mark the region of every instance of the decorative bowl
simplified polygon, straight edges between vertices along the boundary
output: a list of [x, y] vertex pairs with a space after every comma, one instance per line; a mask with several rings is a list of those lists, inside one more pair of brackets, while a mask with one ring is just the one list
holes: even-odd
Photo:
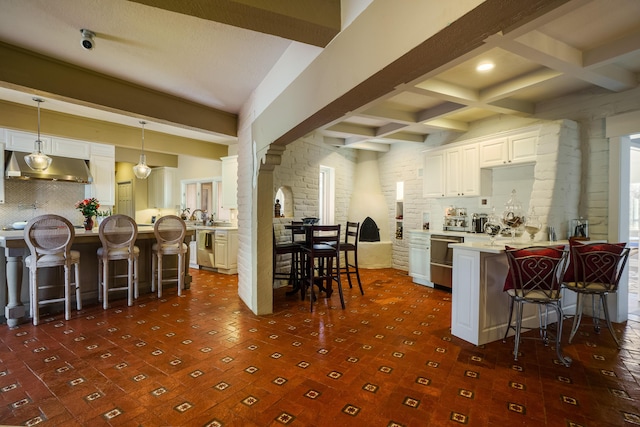
[[318, 223], [319, 222], [319, 218], [311, 217], [305, 217], [307, 218], [302, 218], [303, 224], [308, 225], [314, 225]]

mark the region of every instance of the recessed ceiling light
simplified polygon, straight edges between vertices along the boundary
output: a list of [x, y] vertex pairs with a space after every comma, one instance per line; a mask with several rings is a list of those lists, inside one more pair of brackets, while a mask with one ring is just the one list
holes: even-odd
[[489, 62], [481, 62], [476, 68], [476, 70], [480, 72], [484, 72], [489, 71], [493, 69], [495, 65], [493, 63]]

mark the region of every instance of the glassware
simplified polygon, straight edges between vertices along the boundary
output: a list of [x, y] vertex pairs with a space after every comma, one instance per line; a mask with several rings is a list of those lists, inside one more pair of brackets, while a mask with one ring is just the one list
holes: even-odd
[[533, 243], [535, 236], [541, 229], [541, 224], [538, 217], [535, 213], [535, 208], [531, 207], [529, 216], [527, 214], [526, 220], [524, 226], [525, 231], [529, 234], [530, 238], [530, 242]]
[[499, 235], [502, 228], [501, 225], [500, 220], [495, 214], [495, 208], [493, 208], [492, 212], [487, 218], [487, 220], [484, 226], [484, 232], [489, 235], [490, 241], [489, 246], [496, 246], [495, 241], [497, 236]]
[[506, 202], [502, 217], [502, 221], [505, 226], [509, 227], [511, 233], [512, 239], [512, 243], [515, 243], [516, 235], [517, 230], [522, 226], [524, 222], [524, 218], [522, 206], [521, 202], [517, 198], [516, 191], [515, 189], [511, 191], [511, 196], [507, 202]]

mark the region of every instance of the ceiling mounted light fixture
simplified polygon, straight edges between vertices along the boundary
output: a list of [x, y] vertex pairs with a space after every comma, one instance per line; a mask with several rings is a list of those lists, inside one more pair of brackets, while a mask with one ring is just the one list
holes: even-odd
[[146, 156], [144, 153], [144, 126], [147, 122], [142, 121], [138, 122], [142, 125], [142, 151], [141, 151], [139, 163], [133, 167], [133, 171], [136, 177], [140, 179], [145, 179], [149, 176], [151, 172], [151, 168], [146, 164]]
[[476, 68], [476, 71], [481, 72], [486, 72], [491, 70], [495, 67], [494, 63], [490, 62], [483, 62], [479, 64], [478, 64]]
[[34, 101], [37, 102], [38, 120], [37, 135], [37, 139], [35, 143], [34, 151], [30, 154], [24, 156], [25, 161], [29, 167], [33, 170], [39, 171], [43, 171], [47, 169], [50, 165], [52, 161], [51, 157], [47, 156], [46, 154], [42, 153], [42, 142], [40, 138], [40, 103], [44, 102], [44, 100], [40, 98], [33, 98]]

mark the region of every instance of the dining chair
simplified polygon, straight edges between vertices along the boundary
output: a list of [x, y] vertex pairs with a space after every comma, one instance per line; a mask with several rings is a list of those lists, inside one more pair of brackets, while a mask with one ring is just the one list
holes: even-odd
[[569, 339], [569, 344], [573, 339], [582, 321], [584, 296], [589, 294], [592, 298], [592, 312], [594, 329], [596, 333], [600, 333], [600, 309], [602, 308], [608, 329], [618, 348], [621, 346], [611, 323], [607, 302], [608, 294], [617, 292], [618, 286], [626, 265], [630, 250], [626, 243], [593, 243], [585, 244], [581, 242], [571, 242], [570, 249], [570, 265], [563, 279], [563, 286], [567, 289], [577, 293], [576, 311]]
[[[186, 222], [176, 215], [167, 215], [159, 218], [154, 225], [154, 234], [157, 242], [152, 245], [153, 260], [152, 263], [152, 291], [154, 291], [157, 284], [157, 294], [159, 299], [162, 296], [163, 284], [168, 282], [177, 281], [177, 293], [180, 296], [184, 287], [184, 281], [186, 270], [186, 256], [188, 247], [184, 240], [186, 233]], [[163, 258], [168, 255], [177, 255], [177, 264], [176, 268], [166, 269], [163, 266]], [[168, 270], [176, 271], [176, 278], [163, 278], [163, 271]]]
[[[118, 214], [109, 216], [103, 220], [99, 227], [99, 236], [102, 246], [97, 249], [98, 267], [99, 300], [103, 302], [103, 308], [108, 310], [109, 304], [108, 299], [109, 293], [127, 290], [127, 305], [132, 307], [134, 298], [138, 298], [138, 259], [140, 250], [135, 244], [138, 231], [137, 225], [134, 219], [126, 215]], [[123, 261], [127, 262], [127, 274], [116, 274], [116, 267]], [[123, 287], [119, 282], [126, 278], [126, 283]], [[110, 271], [113, 267], [114, 272]]]
[[304, 300], [307, 288], [310, 294], [310, 311], [313, 311], [313, 304], [316, 299], [314, 289], [314, 285], [318, 286], [320, 290], [324, 290], [328, 298], [331, 297], [333, 290], [332, 286], [335, 281], [337, 284], [342, 308], [345, 309], [345, 305], [340, 275], [340, 225], [308, 225], [306, 231], [306, 243], [303, 249], [305, 270], [301, 292]]
[[[64, 301], [65, 320], [70, 320], [71, 312], [71, 289], [75, 288], [76, 308], [81, 311], [82, 305], [80, 293], [80, 276], [79, 272], [80, 252], [71, 249], [75, 234], [74, 227], [66, 218], [52, 214], [46, 214], [31, 219], [26, 225], [24, 231], [24, 239], [30, 251], [30, 255], [25, 258], [24, 262], [29, 271], [30, 308], [34, 325], [38, 325], [40, 320], [40, 306]], [[60, 298], [58, 292], [55, 297], [51, 295], [53, 288], [60, 288], [60, 283], [54, 283], [53, 277], [58, 275], [48, 275], [39, 271], [43, 269], [63, 267], [63, 278], [64, 296]], [[74, 281], [71, 280], [71, 266], [74, 266]], [[40, 296], [42, 290], [44, 295]]]
[[[567, 262], [568, 253], [563, 246], [545, 247], [539, 247], [535, 246], [519, 249], [512, 248], [507, 246], [505, 250], [509, 266], [509, 271], [505, 283], [504, 290], [510, 298], [509, 320], [503, 342], [505, 342], [510, 329], [515, 331], [514, 360], [518, 360], [520, 342], [522, 338], [523, 308], [524, 304], [534, 304], [538, 306], [540, 337], [546, 346], [549, 342], [549, 306], [555, 310], [557, 319], [555, 338], [556, 355], [561, 363], [568, 367], [572, 362], [571, 358], [564, 356], [561, 350], [561, 342], [563, 313], [561, 305], [561, 278]], [[511, 325], [514, 308], [516, 316], [515, 325]], [[543, 306], [545, 311], [543, 316], [542, 310]]]

